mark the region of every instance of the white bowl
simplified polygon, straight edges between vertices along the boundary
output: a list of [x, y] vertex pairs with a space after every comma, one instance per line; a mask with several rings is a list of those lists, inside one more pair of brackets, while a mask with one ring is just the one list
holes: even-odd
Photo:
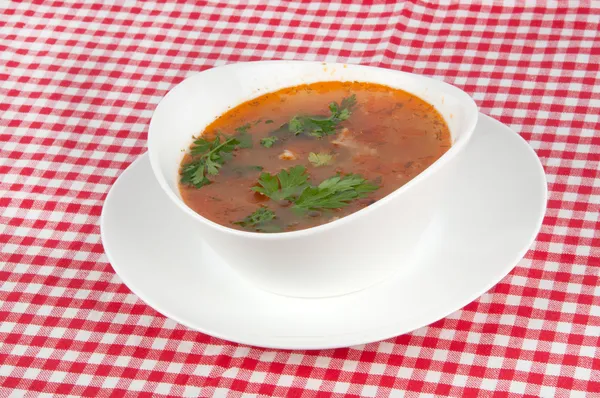
[[[151, 120], [148, 137], [149, 157], [155, 177], [169, 198], [195, 222], [199, 245], [203, 239], [233, 270], [263, 289], [283, 295], [303, 297], [326, 297], [358, 291], [385, 279], [409, 264], [443, 194], [445, 185], [452, 182], [452, 166], [472, 135], [477, 121], [478, 111], [476, 104], [465, 92], [449, 84], [419, 75], [373, 67], [301, 61], [262, 61], [227, 65], [207, 70], [188, 78], [172, 89], [158, 105]], [[269, 234], [240, 231], [217, 224], [196, 213], [183, 202], [178, 189], [179, 165], [193, 138], [219, 116], [232, 107], [265, 93], [300, 84], [331, 80], [373, 82], [404, 90], [432, 104], [444, 118], [452, 136], [453, 145], [441, 158], [404, 186], [368, 207], [331, 223], [299, 231]]]

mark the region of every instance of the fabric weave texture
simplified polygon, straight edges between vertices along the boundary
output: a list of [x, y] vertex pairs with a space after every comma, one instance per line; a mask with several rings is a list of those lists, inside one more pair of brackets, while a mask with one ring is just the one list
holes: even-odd
[[[600, 397], [600, 4], [587, 2], [506, 2], [501, 4], [413, 1], [400, 2], [264, 2], [258, 1], [176, 2], [5, 1], [0, 4], [0, 397], [67, 396], [111, 397], [120, 396], [196, 396], [381, 397], [393, 396], [516, 397]], [[516, 130], [538, 154], [547, 173], [550, 201], [542, 229], [533, 246], [510, 274], [476, 301], [432, 325], [386, 341], [342, 349], [314, 351], [269, 350], [239, 345], [192, 331], [161, 315], [138, 299], [116, 276], [103, 251], [98, 220], [107, 191], [121, 172], [146, 150], [146, 134], [153, 109], [169, 89], [191, 74], [225, 63], [268, 59], [320, 60], [379, 66], [427, 75], [458, 86], [473, 97], [482, 111]]]

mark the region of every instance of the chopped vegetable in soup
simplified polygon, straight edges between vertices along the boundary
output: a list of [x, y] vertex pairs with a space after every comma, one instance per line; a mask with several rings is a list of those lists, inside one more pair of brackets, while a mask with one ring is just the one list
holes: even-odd
[[252, 232], [282, 232], [304, 229], [333, 221], [368, 206], [404, 185], [434, 162], [450, 148], [451, 138], [447, 125], [433, 106], [406, 92], [378, 84], [355, 82], [318, 82], [284, 89], [255, 98], [228, 111], [213, 122], [194, 140], [182, 162], [180, 170], [180, 191], [185, 203], [199, 214], [221, 225]]

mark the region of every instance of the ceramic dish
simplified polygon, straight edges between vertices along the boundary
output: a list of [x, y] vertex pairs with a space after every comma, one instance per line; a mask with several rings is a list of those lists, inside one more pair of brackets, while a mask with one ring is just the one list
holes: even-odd
[[[148, 141], [150, 163], [159, 185], [174, 204], [182, 210], [193, 226], [188, 233], [198, 241], [202, 239], [236, 272], [266, 290], [288, 296], [317, 297], [339, 295], [363, 289], [385, 279], [409, 266], [423, 235], [448, 187], [454, 183], [453, 167], [471, 136], [477, 121], [477, 106], [467, 94], [454, 86], [422, 76], [386, 69], [362, 66], [294, 61], [264, 61], [229, 65], [208, 70], [187, 79], [170, 91], [158, 106], [151, 120]], [[203, 128], [229, 108], [266, 92], [301, 84], [329, 80], [379, 83], [409, 92], [433, 105], [446, 121], [454, 144], [444, 155], [419, 175], [388, 196], [365, 208], [331, 223], [299, 231], [271, 234], [240, 231], [217, 224], [191, 210], [182, 200], [178, 189], [179, 165], [192, 136], [201, 132]]]
[[[457, 164], [457, 178], [446, 192], [445, 199], [425, 233], [424, 244], [417, 249], [415, 261], [392, 278], [361, 291], [337, 297], [311, 299], [286, 297], [264, 291], [240, 277], [205, 245], [201, 235], [197, 236], [196, 223], [168, 198], [156, 181], [146, 154], [135, 162], [119, 177], [107, 196], [101, 218], [102, 241], [110, 263], [127, 286], [144, 301], [161, 313], [193, 329], [234, 342], [265, 347], [291, 349], [316, 349], [342, 347], [376, 341], [409, 332], [446, 316], [474, 300], [502, 279], [526, 253], [540, 228], [545, 211], [547, 190], [544, 173], [538, 158], [525, 141], [507, 127], [485, 115], [480, 115], [475, 134]], [[369, 267], [375, 264], [368, 260], [362, 265]]]

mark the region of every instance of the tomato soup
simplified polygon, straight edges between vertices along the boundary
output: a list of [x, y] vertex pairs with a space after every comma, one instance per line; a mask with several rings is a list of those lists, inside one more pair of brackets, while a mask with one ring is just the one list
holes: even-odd
[[373, 83], [332, 81], [296, 86], [265, 94], [232, 108], [219, 117], [195, 137], [182, 161], [180, 169], [180, 192], [185, 203], [199, 214], [221, 225], [251, 232], [286, 232], [318, 226], [348, 215], [374, 203], [404, 185], [433, 163], [451, 147], [451, 136], [445, 121], [432, 105], [404, 91]]

